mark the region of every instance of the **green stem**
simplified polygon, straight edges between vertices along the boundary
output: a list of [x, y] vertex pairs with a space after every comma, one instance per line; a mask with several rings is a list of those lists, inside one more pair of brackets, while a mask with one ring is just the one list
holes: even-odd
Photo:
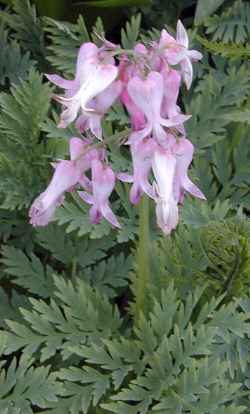
[[76, 258], [73, 258], [72, 263], [71, 276], [73, 280], [75, 279], [76, 275], [77, 266], [77, 262]]
[[137, 272], [135, 284], [135, 324], [138, 324], [141, 312], [143, 312], [145, 308], [145, 296], [147, 283], [149, 279], [150, 274], [149, 243], [149, 200], [147, 196], [144, 196], [141, 201], [139, 207], [139, 243], [137, 253]]

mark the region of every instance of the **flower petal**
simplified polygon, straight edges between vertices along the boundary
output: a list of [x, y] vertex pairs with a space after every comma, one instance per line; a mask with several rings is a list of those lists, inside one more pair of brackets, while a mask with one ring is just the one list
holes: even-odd
[[81, 139], [76, 137], [72, 137], [70, 140], [69, 145], [70, 155], [70, 159], [73, 160], [77, 159], [83, 152], [87, 144]]
[[45, 75], [49, 81], [53, 83], [57, 86], [58, 86], [63, 89], [72, 89], [76, 87], [76, 81], [74, 80], [67, 80], [58, 75], [54, 74], [45, 74]]
[[193, 77], [193, 69], [192, 64], [189, 58], [187, 56], [186, 58], [182, 60], [180, 64], [181, 66], [182, 75], [187, 88], [189, 90], [191, 86]]
[[119, 180], [123, 182], [132, 183], [133, 181], [133, 176], [126, 173], [118, 173], [116, 176]]
[[94, 204], [94, 200], [93, 196], [84, 191], [78, 191], [79, 196], [88, 204], [92, 205]]
[[104, 218], [111, 223], [114, 227], [121, 228], [121, 226], [117, 219], [115, 215], [112, 211], [108, 203], [104, 203], [106, 204], [102, 204], [101, 208], [101, 212]]
[[185, 29], [185, 28], [180, 20], [178, 20], [177, 24], [177, 28], [176, 39], [177, 43], [183, 46], [187, 49], [188, 49], [189, 43], [189, 41], [187, 33]]
[[134, 102], [138, 107], [146, 116], [149, 121], [152, 122], [159, 118], [163, 96], [163, 79], [161, 74], [154, 71], [149, 73], [148, 78], [144, 81], [137, 77], [131, 79], [128, 84], [128, 92], [130, 96]]
[[185, 176], [183, 181], [182, 184], [183, 187], [185, 191], [186, 191], [193, 195], [193, 196], [203, 200], [206, 200], [206, 197], [200, 189], [190, 180], [188, 176]]
[[193, 61], [197, 61], [201, 60], [203, 56], [202, 53], [198, 52], [200, 51], [193, 50], [189, 50], [188, 53], [188, 57]]
[[87, 103], [97, 95], [106, 89], [115, 79], [118, 73], [118, 68], [112, 65], [106, 65], [98, 64], [94, 67], [93, 67], [86, 80], [82, 85], [77, 95], [78, 95], [80, 100], [82, 109], [87, 112], [93, 112], [93, 110], [86, 107]]
[[95, 44], [90, 42], [86, 42], [80, 47], [77, 59], [76, 68], [76, 74], [75, 79], [81, 83], [85, 81], [88, 75], [87, 71], [88, 67], [86, 64], [87, 63], [96, 61], [98, 56], [98, 48]]
[[179, 219], [179, 216], [177, 202], [172, 198], [171, 198], [168, 203], [167, 203], [162, 200], [158, 201], [156, 204], [156, 211], [157, 223], [158, 225], [164, 233], [164, 234], [169, 235], [173, 229], [177, 227]]

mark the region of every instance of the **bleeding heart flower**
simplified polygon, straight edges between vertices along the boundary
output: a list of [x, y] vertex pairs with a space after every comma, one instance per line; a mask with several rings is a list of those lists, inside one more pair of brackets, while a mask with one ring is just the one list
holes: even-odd
[[47, 78], [56, 85], [66, 90], [65, 96], [54, 95], [54, 98], [66, 108], [62, 111], [60, 122], [58, 126], [65, 129], [69, 124], [75, 120], [80, 110], [85, 114], [96, 112], [88, 106], [89, 102], [100, 93], [104, 91], [115, 79], [118, 73], [118, 70], [114, 63], [113, 59], [108, 56], [108, 62], [105, 62], [105, 58], [99, 56], [99, 50], [95, 44], [89, 42], [82, 45], [79, 51], [77, 62], [75, 80], [66, 80], [57, 75], [47, 75]]
[[117, 176], [121, 181], [133, 183], [130, 193], [130, 199], [131, 203], [136, 204], [140, 201], [140, 198], [143, 193], [146, 193], [149, 197], [153, 198], [155, 197], [155, 193], [151, 184], [149, 183], [148, 176], [152, 166], [152, 159], [154, 151], [157, 145], [153, 139], [143, 140], [144, 141], [136, 142], [131, 144], [131, 150], [133, 162], [133, 176], [127, 174], [121, 173], [117, 174]]
[[191, 117], [189, 116], [179, 114], [170, 119], [164, 119], [161, 115], [161, 110], [164, 93], [164, 84], [162, 75], [157, 72], [150, 72], [146, 80], [143, 80], [138, 77], [135, 77], [130, 80], [128, 84], [128, 92], [131, 98], [139, 109], [143, 112], [147, 120], [145, 127], [141, 130], [132, 132], [128, 142], [131, 143], [136, 141], [140, 141], [145, 138], [151, 136], [160, 144], [165, 144], [167, 137], [166, 132], [163, 127], [168, 127], [178, 126]]
[[116, 217], [112, 211], [109, 204], [109, 197], [114, 189], [115, 183], [115, 175], [110, 166], [102, 164], [99, 160], [93, 160], [91, 165], [92, 173], [92, 185], [93, 191], [92, 195], [82, 191], [78, 192], [80, 196], [84, 201], [92, 206], [90, 210], [90, 219], [93, 224], [98, 224], [102, 217], [106, 218], [113, 226], [119, 228], [121, 227]]
[[180, 63], [182, 75], [188, 89], [190, 88], [192, 81], [193, 75], [193, 71], [192, 62], [200, 60], [202, 58], [202, 54], [195, 50], [189, 50], [189, 41], [187, 33], [183, 25], [179, 19], [177, 25], [176, 40], [171, 36], [167, 32], [165, 29], [161, 32], [161, 36], [159, 44], [159, 49], [163, 54], [167, 61], [171, 65], [175, 65]]

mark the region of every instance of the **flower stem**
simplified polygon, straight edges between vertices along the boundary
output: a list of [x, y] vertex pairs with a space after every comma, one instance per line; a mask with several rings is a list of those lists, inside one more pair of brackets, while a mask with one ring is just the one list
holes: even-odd
[[137, 326], [140, 316], [141, 312], [143, 312], [145, 308], [145, 296], [147, 283], [149, 279], [150, 274], [149, 241], [149, 200], [147, 196], [144, 196], [141, 201], [139, 207], [139, 243], [137, 253], [137, 272], [135, 284], [135, 323]]

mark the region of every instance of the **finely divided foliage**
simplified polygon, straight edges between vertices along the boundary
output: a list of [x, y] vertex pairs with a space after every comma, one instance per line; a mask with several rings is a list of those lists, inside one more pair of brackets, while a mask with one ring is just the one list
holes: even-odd
[[[81, 15], [75, 23], [59, 22], [38, 16], [28, 0], [15, 0], [13, 9], [1, 11], [0, 47], [0, 225], [1, 247], [0, 272], [0, 414], [102, 414], [107, 413], [128, 414], [237, 414], [250, 412], [250, 226], [248, 217], [250, 208], [249, 91], [249, 6], [246, 1], [198, 1], [196, 11], [196, 29], [189, 31], [192, 49], [199, 48], [205, 57], [195, 72], [193, 85], [189, 93], [183, 88], [178, 105], [193, 117], [184, 124], [188, 137], [197, 149], [189, 178], [200, 186], [207, 199], [206, 204], [187, 196], [180, 212], [180, 225], [169, 238], [158, 233], [150, 204], [150, 248], [148, 252], [151, 265], [145, 293], [145, 306], [135, 323], [135, 296], [138, 273], [138, 209], [129, 202], [129, 184], [119, 182], [110, 202], [122, 228], [115, 232], [105, 220], [95, 226], [89, 222], [88, 209], [78, 194], [69, 193], [48, 227], [35, 229], [27, 224], [27, 210], [34, 198], [47, 185], [52, 169], [50, 163], [67, 156], [69, 140], [72, 136], [80, 138], [79, 131], [72, 125], [60, 130], [56, 127], [60, 117], [60, 107], [51, 101], [53, 90], [42, 74], [59, 72], [68, 79], [73, 79], [77, 51], [83, 42], [95, 42], [98, 47], [102, 45], [103, 29], [100, 19], [89, 34]], [[163, 19], [174, 28], [179, 14], [187, 15], [195, 2], [184, 0], [175, 4], [170, 3], [167, 17], [157, 6], [157, 1], [140, 16], [133, 17], [121, 32], [121, 43], [124, 48], [133, 48], [135, 42], [143, 40], [147, 46], [159, 38], [159, 31], [146, 29], [141, 36], [140, 23], [146, 24], [152, 16], [158, 16], [160, 30]], [[116, 103], [102, 122], [104, 139], [114, 137], [107, 146], [107, 157], [113, 169], [129, 173], [130, 161], [126, 147], [120, 148], [117, 141], [125, 142], [130, 134], [129, 112]]]

